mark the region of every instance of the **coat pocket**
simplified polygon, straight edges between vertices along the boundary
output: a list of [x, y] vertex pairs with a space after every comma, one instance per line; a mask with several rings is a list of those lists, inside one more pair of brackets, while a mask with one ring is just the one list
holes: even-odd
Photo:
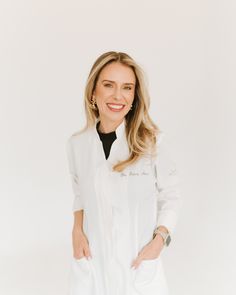
[[152, 259], [142, 260], [142, 261], [139, 266], [136, 270], [136, 274], [134, 280], [134, 284], [138, 284], [136, 285], [143, 284], [147, 284], [151, 282], [154, 278], [158, 270], [160, 262], [160, 257], [156, 257], [158, 258]]
[[94, 278], [92, 270], [90, 263], [90, 261], [88, 261], [86, 257], [83, 257], [79, 259], [77, 259], [73, 257], [72, 260], [70, 278], [70, 295], [75, 295], [79, 294], [88, 295], [94, 295]]

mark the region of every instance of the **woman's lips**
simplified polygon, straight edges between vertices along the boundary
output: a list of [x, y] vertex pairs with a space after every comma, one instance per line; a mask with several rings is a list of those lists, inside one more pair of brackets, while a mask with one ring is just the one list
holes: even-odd
[[126, 106], [122, 104], [117, 104], [107, 103], [108, 108], [112, 111], [117, 112], [121, 111]]

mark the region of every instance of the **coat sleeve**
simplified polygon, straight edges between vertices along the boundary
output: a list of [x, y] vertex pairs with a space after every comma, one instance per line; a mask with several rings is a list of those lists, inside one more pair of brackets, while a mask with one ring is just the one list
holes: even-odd
[[73, 137], [71, 137], [67, 140], [66, 144], [66, 148], [68, 163], [69, 171], [71, 178], [72, 186], [72, 190], [74, 197], [72, 207], [72, 211], [78, 211], [83, 209], [83, 204], [80, 193], [80, 186], [78, 176], [76, 170], [76, 164], [74, 151], [73, 144]]
[[167, 141], [165, 134], [161, 131], [160, 135], [157, 141], [157, 156], [155, 159], [155, 166], [154, 164], [156, 178], [157, 200], [157, 227], [161, 225], [165, 226], [168, 230], [171, 236], [175, 229], [180, 210], [182, 207], [182, 199], [180, 189], [180, 180], [179, 173], [177, 169], [176, 164], [173, 159], [171, 154], [169, 141]]

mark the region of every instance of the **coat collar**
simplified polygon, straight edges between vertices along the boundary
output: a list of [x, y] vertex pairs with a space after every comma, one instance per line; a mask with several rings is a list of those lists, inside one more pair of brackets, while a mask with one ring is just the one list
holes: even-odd
[[98, 133], [96, 127], [97, 123], [101, 120], [97, 117], [96, 120], [93, 126], [92, 127], [92, 132], [94, 139], [95, 137], [95, 143], [97, 147], [98, 145], [98, 155], [97, 153], [98, 158], [100, 158], [103, 163], [108, 165], [110, 167], [119, 161], [121, 161], [127, 159], [129, 155], [129, 151], [128, 144], [126, 137], [126, 123], [125, 118], [116, 129], [116, 137], [117, 137], [113, 143], [112, 144], [110, 152], [108, 159], [105, 158], [105, 154], [103, 148], [102, 141], [101, 141]]
[[[126, 122], [124, 118], [123, 120], [120, 124], [116, 129], [116, 131], [115, 129], [117, 139], [120, 140], [125, 134]], [[101, 120], [98, 118], [96, 118], [96, 121], [93, 127], [93, 133], [94, 131], [97, 135], [100, 141], [99, 133], [98, 135], [96, 128], [97, 123]]]

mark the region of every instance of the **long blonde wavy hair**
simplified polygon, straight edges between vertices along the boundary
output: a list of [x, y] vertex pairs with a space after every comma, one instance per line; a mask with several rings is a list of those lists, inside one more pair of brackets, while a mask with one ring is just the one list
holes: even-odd
[[99, 117], [99, 113], [98, 109], [94, 109], [91, 104], [91, 98], [101, 71], [105, 66], [113, 62], [118, 62], [131, 68], [135, 75], [136, 81], [134, 99], [132, 105], [132, 109], [125, 115], [126, 125], [126, 129], [125, 131], [130, 153], [128, 158], [115, 164], [113, 167], [113, 171], [121, 172], [128, 166], [136, 162], [144, 155], [151, 152], [152, 155], [156, 155], [156, 147], [157, 137], [160, 131], [159, 127], [154, 123], [149, 114], [148, 111], [150, 104], [150, 98], [145, 81], [146, 77], [144, 72], [140, 66], [126, 53], [122, 52], [109, 51], [99, 56], [93, 65], [89, 73], [86, 84], [84, 95], [84, 104], [86, 116], [86, 126], [79, 132], [82, 132], [93, 126]]

